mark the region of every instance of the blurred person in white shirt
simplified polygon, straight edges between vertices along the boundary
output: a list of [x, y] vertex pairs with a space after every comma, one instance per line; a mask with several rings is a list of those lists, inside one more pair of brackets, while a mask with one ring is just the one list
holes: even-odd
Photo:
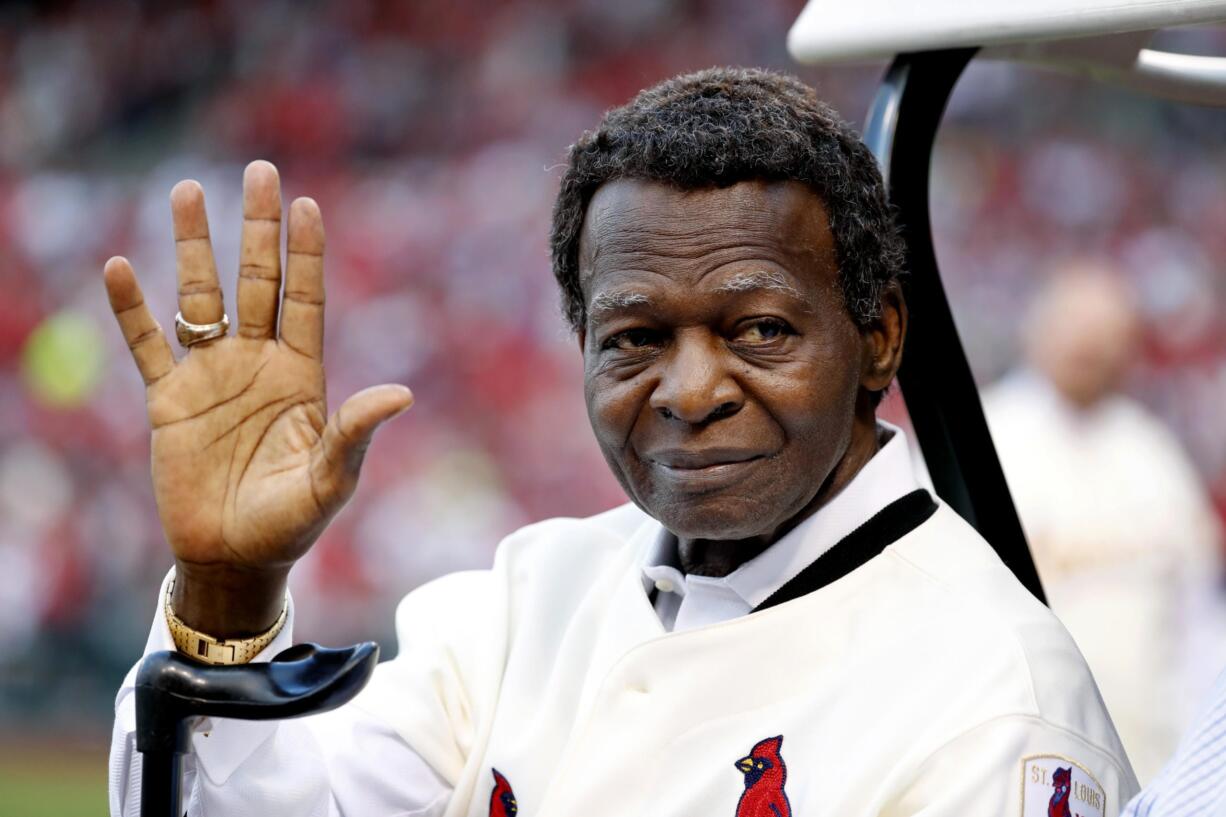
[[1173, 751], [1198, 687], [1194, 665], [1211, 666], [1223, 656], [1189, 656], [1189, 633], [1221, 582], [1220, 526], [1198, 476], [1174, 435], [1141, 405], [1120, 391], [1136, 355], [1141, 326], [1133, 295], [1125, 282], [1106, 265], [1080, 261], [1061, 267], [1040, 292], [1023, 323], [1024, 366], [984, 393], [985, 409], [1001, 462], [1051, 605], [1084, 653], [1140, 780], [1150, 779]]

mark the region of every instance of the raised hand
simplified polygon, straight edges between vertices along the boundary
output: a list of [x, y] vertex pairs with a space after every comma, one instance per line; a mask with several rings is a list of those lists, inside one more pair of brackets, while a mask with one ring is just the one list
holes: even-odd
[[[189, 625], [220, 638], [250, 635], [266, 629], [278, 617], [286, 574], [354, 491], [363, 457], [377, 425], [410, 407], [413, 395], [404, 386], [388, 384], [368, 388], [350, 397], [328, 418], [322, 360], [324, 304], [323, 266], [324, 232], [318, 204], [308, 198], [297, 198], [290, 207], [283, 293], [280, 243], [281, 205], [278, 174], [272, 165], [258, 160], [247, 167], [243, 181], [243, 210], [236, 334], [191, 344], [188, 353], [176, 363], [164, 333], [148, 309], [130, 264], [122, 257], [110, 258], [103, 272], [110, 303], [146, 385], [146, 403], [152, 431], [152, 471], [155, 496], [164, 531], [176, 559], [175, 610]], [[191, 325], [219, 322], [224, 312], [200, 184], [184, 180], [171, 193], [181, 315]]]

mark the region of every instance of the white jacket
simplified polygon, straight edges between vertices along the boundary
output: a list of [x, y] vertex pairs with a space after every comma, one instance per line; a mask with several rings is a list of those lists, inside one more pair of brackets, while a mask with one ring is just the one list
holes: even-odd
[[[1138, 787], [1083, 658], [1059, 622], [1024, 590], [977, 533], [944, 504], [932, 517], [863, 566], [814, 593], [758, 613], [683, 632], [666, 633], [643, 588], [642, 565], [660, 525], [630, 505], [589, 519], [556, 519], [525, 527], [502, 542], [491, 570], [450, 575], [409, 593], [396, 612], [400, 655], [379, 667], [369, 687], [351, 704], [327, 715], [279, 724], [206, 724], [212, 735], [196, 734], [188, 810], [191, 815], [501, 815], [493, 768], [506, 777], [522, 817], [617, 815], [767, 817], [849, 815], [983, 817], [1047, 815], [1053, 797], [1069, 796], [1073, 815], [1115, 815]], [[112, 810], [134, 813], [138, 755], [132, 752], [131, 675], [119, 697], [112, 767]], [[397, 803], [384, 796], [414, 776], [451, 793], [432, 802]]]

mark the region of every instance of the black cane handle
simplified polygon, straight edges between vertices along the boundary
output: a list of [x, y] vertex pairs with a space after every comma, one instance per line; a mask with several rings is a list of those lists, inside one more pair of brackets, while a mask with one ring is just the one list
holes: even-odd
[[367, 642], [340, 649], [327, 649], [311, 643], [296, 645], [277, 655], [272, 662], [229, 666], [206, 665], [178, 652], [166, 651], [150, 654], [142, 663], [135, 683], [136, 701], [137, 748], [144, 756], [142, 784], [142, 817], [180, 816], [179, 757], [190, 749], [190, 726], [192, 719], [203, 716], [253, 720], [285, 719], [328, 711], [352, 699], [364, 687], [374, 670], [380, 652], [376, 643]]

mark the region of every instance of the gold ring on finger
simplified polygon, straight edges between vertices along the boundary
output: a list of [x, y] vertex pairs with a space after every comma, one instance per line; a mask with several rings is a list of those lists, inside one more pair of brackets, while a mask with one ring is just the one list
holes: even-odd
[[195, 344], [225, 336], [228, 332], [230, 322], [228, 316], [224, 313], [219, 321], [207, 324], [196, 324], [188, 322], [183, 318], [182, 313], [178, 312], [175, 318], [175, 328], [176, 336], [181, 346], [187, 348]]

